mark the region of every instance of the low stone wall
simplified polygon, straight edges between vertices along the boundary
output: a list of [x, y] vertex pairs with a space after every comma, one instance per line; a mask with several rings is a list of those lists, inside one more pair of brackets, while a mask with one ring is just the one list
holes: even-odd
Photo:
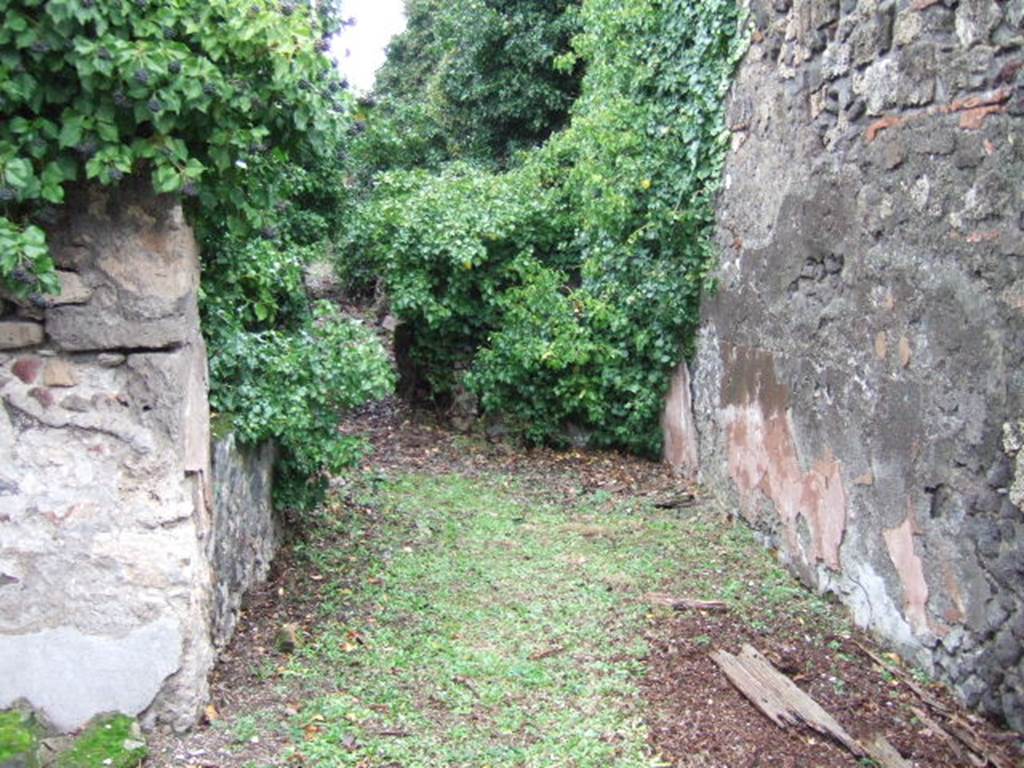
[[[191, 726], [205, 702], [215, 643], [229, 633], [238, 592], [266, 568], [247, 563], [268, 560], [271, 550], [264, 544], [238, 554], [234, 501], [213, 507], [205, 345], [199, 332], [196, 298], [199, 271], [197, 246], [176, 202], [150, 194], [146, 181], [132, 181], [115, 193], [78, 190], [64, 209], [66, 217], [49, 232], [62, 286], [62, 294], [20, 304], [4, 298], [0, 311], [0, 709], [24, 699], [61, 730], [75, 729], [100, 712], [118, 711], [178, 727]], [[235, 477], [222, 485], [230, 490], [241, 484]]]
[[767, 0], [750, 3], [757, 30], [729, 100], [732, 145], [719, 207], [720, 290], [704, 307], [705, 320], [693, 369], [694, 415], [677, 421], [679, 431], [698, 435], [701, 480], [720, 491], [780, 549], [780, 554], [808, 583], [839, 595], [860, 622], [958, 688], [968, 704], [1005, 715], [1015, 728], [1024, 728], [1024, 507], [1021, 494], [1024, 402], [1024, 114], [1024, 5], [989, 1]]
[[255, 448], [240, 446], [232, 433], [213, 441], [214, 528], [208, 555], [215, 574], [212, 635], [217, 649], [226, 645], [233, 633], [245, 593], [253, 585], [265, 580], [282, 537], [281, 526], [272, 506], [272, 482], [276, 451], [271, 443]]

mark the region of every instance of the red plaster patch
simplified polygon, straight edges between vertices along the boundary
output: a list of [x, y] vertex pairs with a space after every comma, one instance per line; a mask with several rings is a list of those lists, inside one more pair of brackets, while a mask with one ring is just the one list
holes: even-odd
[[689, 373], [685, 362], [680, 364], [672, 378], [670, 390], [666, 398], [662, 421], [664, 436], [664, 459], [678, 472], [690, 479], [696, 479], [698, 464], [696, 428], [693, 419]]
[[915, 522], [911, 511], [901, 525], [895, 528], [883, 530], [883, 534], [891, 560], [899, 576], [903, 589], [904, 612], [915, 632], [920, 635], [930, 631], [926, 607], [929, 594], [921, 558], [914, 551]]
[[960, 118], [960, 128], [964, 130], [978, 130], [982, 128], [985, 118], [991, 114], [1005, 111], [1005, 106], [997, 105], [987, 105], [963, 111]]
[[[759, 403], [755, 404], [731, 408], [727, 433], [730, 473], [748, 510], [752, 510], [751, 498], [758, 492], [772, 501], [782, 522], [786, 548], [793, 557], [806, 563], [822, 562], [831, 570], [840, 570], [840, 550], [845, 533], [848, 502], [841, 475], [841, 463], [828, 454], [807, 473], [801, 470], [793, 437], [789, 412], [765, 418]], [[812, 551], [809, 556], [802, 548], [798, 531], [799, 517], [806, 520], [811, 533]]]
[[27, 394], [37, 400], [44, 408], [48, 408], [54, 405], [55, 401], [54, 395], [49, 389], [40, 387], [32, 388]]
[[866, 135], [866, 141], [870, 143], [874, 141], [877, 136], [881, 131], [901, 126], [905, 121], [905, 119], [897, 116], [886, 116], [876, 121], [867, 128]]
[[43, 367], [43, 363], [42, 359], [34, 356], [28, 356], [17, 359], [12, 367], [12, 371], [20, 380], [26, 384], [30, 384], [34, 383]]

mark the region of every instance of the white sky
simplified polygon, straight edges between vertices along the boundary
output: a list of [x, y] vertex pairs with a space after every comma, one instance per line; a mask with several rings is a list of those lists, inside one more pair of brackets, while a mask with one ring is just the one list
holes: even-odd
[[339, 63], [339, 67], [356, 92], [366, 92], [372, 89], [376, 71], [385, 61], [385, 48], [393, 36], [405, 28], [403, 0], [341, 0], [342, 18], [355, 17], [356, 25], [345, 28], [332, 45], [332, 52]]

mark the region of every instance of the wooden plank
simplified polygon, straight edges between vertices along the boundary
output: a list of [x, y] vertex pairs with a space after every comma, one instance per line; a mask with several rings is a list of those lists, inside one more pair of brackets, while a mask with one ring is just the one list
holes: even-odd
[[832, 738], [857, 757], [870, 757], [886, 768], [910, 768], [910, 765], [882, 735], [878, 735], [867, 745], [861, 743], [849, 734], [833, 716], [788, 678], [777, 670], [765, 657], [749, 644], [744, 644], [738, 656], [717, 649], [710, 657], [724, 672], [732, 684], [766, 716], [781, 728], [802, 724], [825, 736]]
[[751, 673], [740, 659], [727, 652], [719, 650], [711, 654], [711, 658], [723, 671], [735, 687], [755, 705], [760, 711], [777, 725], [784, 728], [797, 722], [785, 704], [779, 697], [774, 689], [764, 686], [758, 678]]
[[870, 740], [863, 743], [870, 757], [886, 768], [913, 768], [912, 764], [903, 757], [883, 735], [879, 734]]
[[866, 751], [830, 714], [787, 677], [776, 670], [772, 664], [752, 646], [745, 644], [741, 650], [740, 657], [745, 663], [748, 669], [753, 669], [764, 685], [774, 687], [779, 693], [779, 697], [791, 710], [797, 719], [823, 735], [830, 736], [838, 741], [856, 756], [866, 756]]
[[669, 606], [678, 611], [693, 610], [718, 611], [728, 611], [728, 606], [725, 602], [718, 600], [706, 600], [668, 595], [664, 593], [649, 593], [646, 597], [647, 601], [657, 605]]

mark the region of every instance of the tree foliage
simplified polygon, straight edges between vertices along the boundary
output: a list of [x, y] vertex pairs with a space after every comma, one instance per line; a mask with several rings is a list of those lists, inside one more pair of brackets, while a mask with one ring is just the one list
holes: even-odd
[[[6, 284], [18, 291], [47, 287], [48, 263], [30, 245], [40, 237], [31, 220], [41, 203], [61, 204], [66, 184], [81, 180], [111, 185], [130, 173], [149, 173], [157, 191], [196, 193], [204, 180], [235, 187], [243, 185], [248, 160], [267, 151], [323, 143], [342, 105], [334, 96], [340, 89], [329, 61], [316, 48], [329, 29], [328, 20], [301, 5], [264, 6], [252, 0], [173, 0], [159, 3], [152, 0], [4, 0], [0, 4], [0, 134], [0, 202], [4, 232], [21, 231], [24, 245], [5, 251], [0, 272]], [[241, 213], [258, 226], [261, 212], [238, 200]]]
[[576, 26], [578, 0], [408, 0], [408, 28], [390, 44], [388, 60], [379, 75], [377, 89], [381, 105], [398, 129], [425, 137], [443, 157], [502, 161], [516, 150], [538, 144], [565, 123], [579, 87], [579, 70], [574, 67], [557, 70], [552, 61], [568, 52]]

